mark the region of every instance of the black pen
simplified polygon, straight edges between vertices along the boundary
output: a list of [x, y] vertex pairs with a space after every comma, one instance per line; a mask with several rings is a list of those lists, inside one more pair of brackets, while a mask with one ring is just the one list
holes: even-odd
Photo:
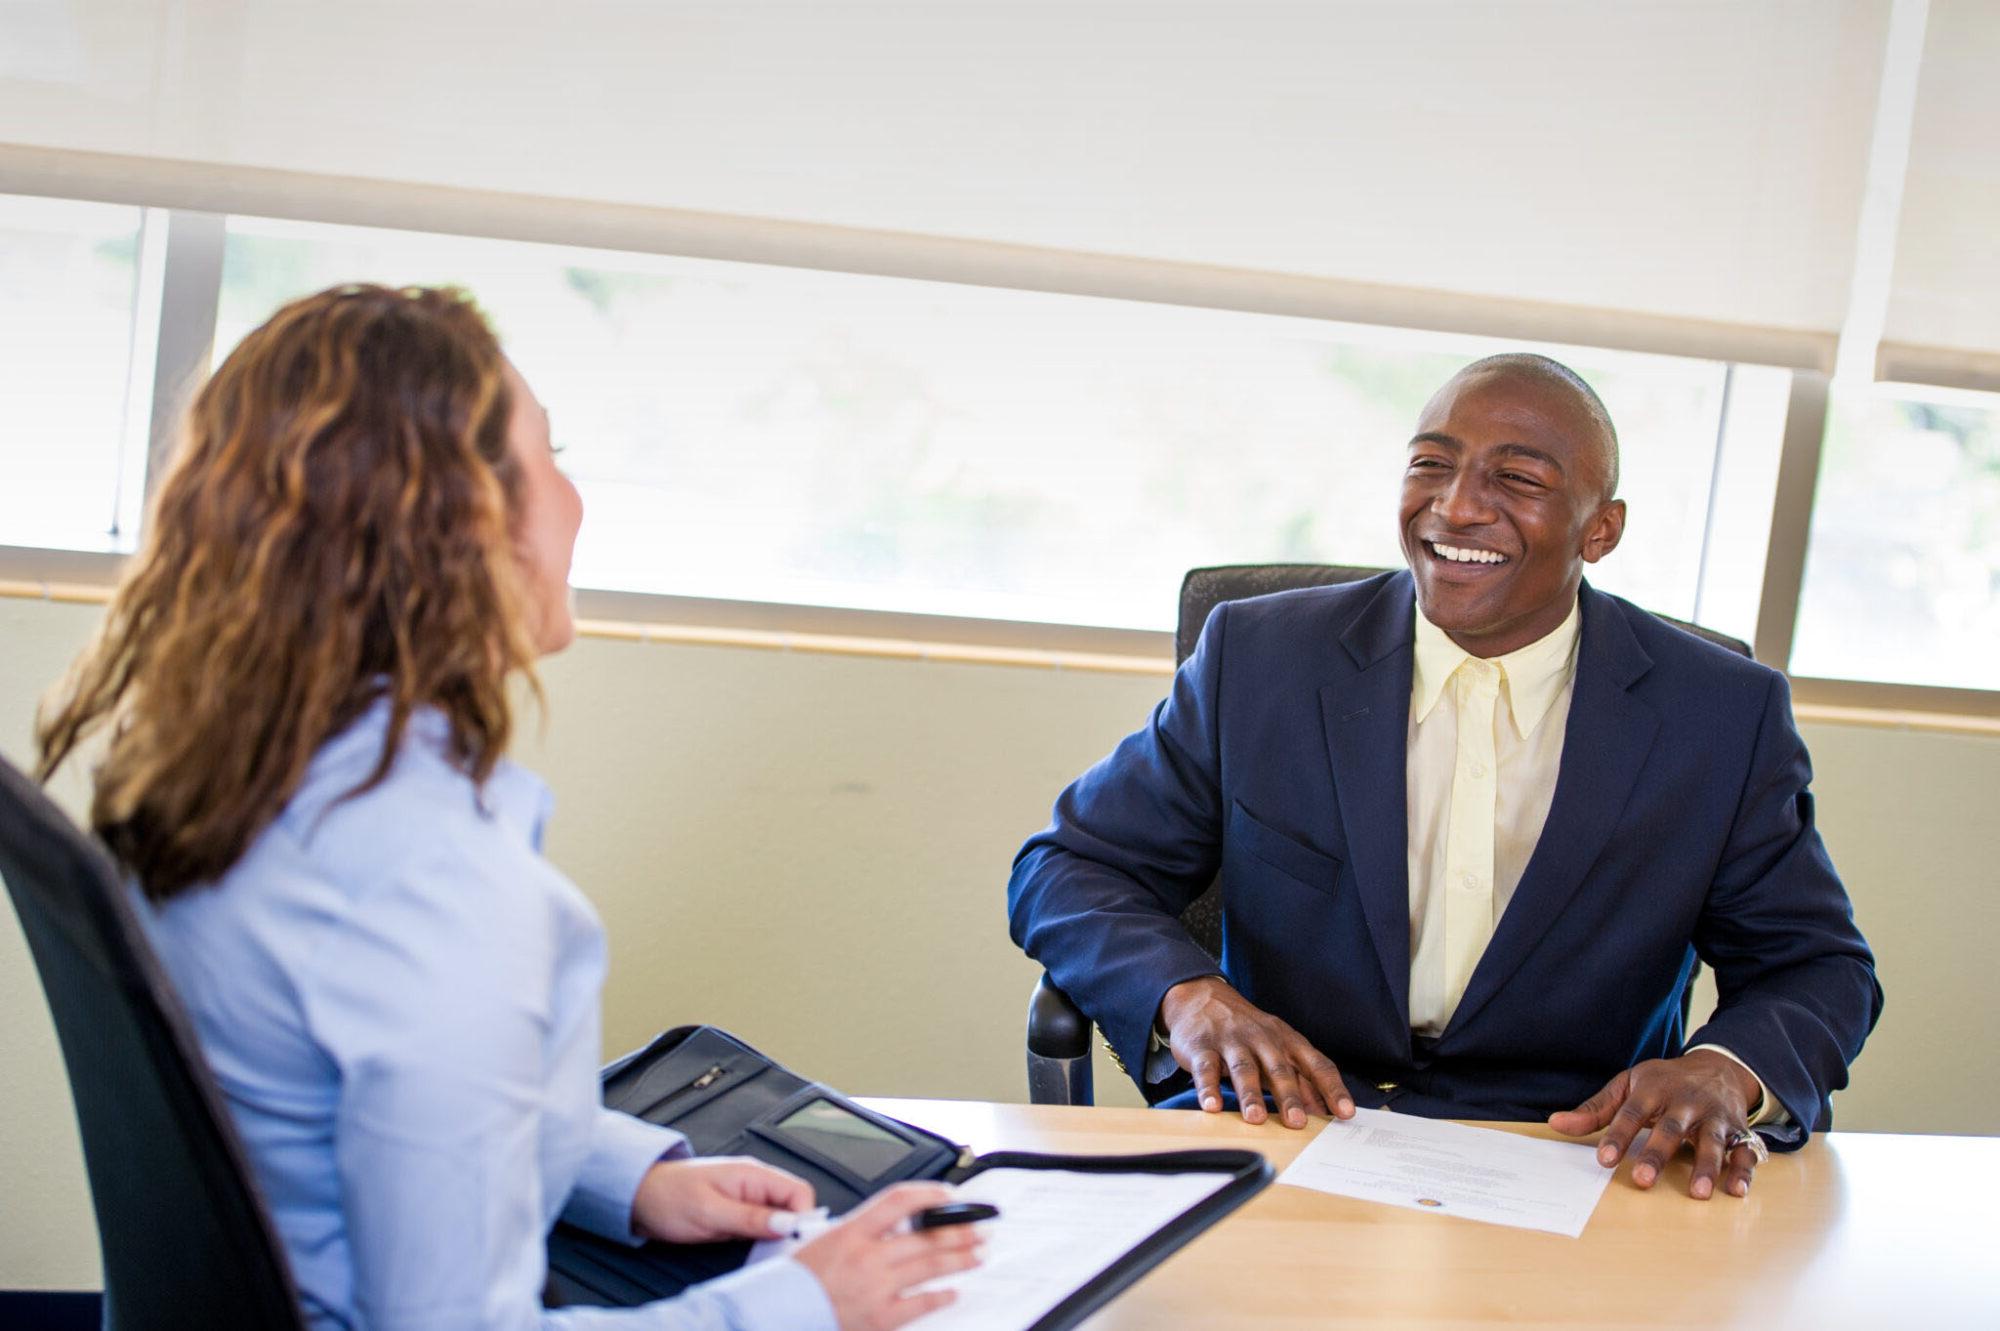
[[928, 1208], [914, 1214], [910, 1221], [911, 1231], [922, 1231], [998, 1218], [999, 1208], [990, 1204], [971, 1202], [958, 1202]]

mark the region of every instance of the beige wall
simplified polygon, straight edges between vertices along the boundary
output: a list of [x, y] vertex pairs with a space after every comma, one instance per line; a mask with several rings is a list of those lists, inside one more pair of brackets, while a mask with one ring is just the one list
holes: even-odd
[[[1141, 720], [1164, 686], [1159, 678], [588, 640], [546, 667], [551, 706], [545, 738], [529, 737], [521, 756], [550, 780], [559, 802], [548, 851], [599, 903], [613, 942], [605, 1021], [607, 1049], [627, 1048], [666, 1024], [700, 1019], [729, 1026], [780, 1058], [852, 1092], [1024, 1099], [1020, 1023], [1034, 971], [1005, 938], [1003, 888], [1009, 857], [1063, 782]], [[1822, 825], [1880, 957], [1888, 1010], [1836, 1111], [1842, 1128], [2000, 1134], [2000, 1066], [1987, 1025], [2000, 1000], [2000, 844], [1986, 806], [2000, 785], [2000, 740], [1816, 724], [1805, 728], [1817, 762]], [[0, 1287], [82, 1288], [97, 1282], [88, 1198], [52, 1032], [12, 913], [0, 919]], [[89, 636], [97, 609], [0, 599], [0, 752], [23, 758], [34, 697]], [[1136, 1103], [1131, 1090], [1100, 1065], [1101, 1101]], [[61, 791], [73, 809], [81, 788], [72, 780]]]
[[[0, 911], [0, 1068], [7, 1071], [0, 1078], [0, 1289], [81, 1289], [101, 1286], [87, 1181], [58, 1047], [28, 950], [11, 907]], [[26, 765], [35, 697], [85, 642], [100, 615], [96, 607], [57, 605], [0, 598], [0, 754], [17, 765]], [[65, 780], [66, 804], [76, 811], [80, 784]]]

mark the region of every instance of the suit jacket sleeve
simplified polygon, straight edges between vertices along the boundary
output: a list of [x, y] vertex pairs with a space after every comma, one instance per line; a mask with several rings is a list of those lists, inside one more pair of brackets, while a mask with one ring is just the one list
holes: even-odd
[[1780, 1150], [1802, 1145], [1810, 1131], [1831, 1126], [1830, 1093], [1846, 1085], [1848, 1067], [1880, 1013], [1882, 1001], [1871, 952], [1854, 923], [1851, 906], [1814, 825], [1810, 762], [1792, 719], [1787, 683], [1773, 673], [1746, 784], [1693, 941], [1698, 953], [1715, 971], [1719, 1003], [1711, 1020], [1688, 1038], [1687, 1045], [1719, 1044], [1743, 1059], [1790, 1114], [1791, 1124], [1763, 1130]]
[[1097, 1024], [1128, 1070], [1144, 1068], [1147, 1036], [1164, 992], [1182, 980], [1219, 973], [1218, 963], [1185, 931], [1177, 916], [1211, 883], [1217, 869], [1222, 827], [1217, 706], [1229, 606], [1214, 609], [1192, 654], [1147, 723], [1068, 787], [1057, 800], [1050, 825], [1027, 841], [1016, 858], [1009, 886], [1010, 935]]

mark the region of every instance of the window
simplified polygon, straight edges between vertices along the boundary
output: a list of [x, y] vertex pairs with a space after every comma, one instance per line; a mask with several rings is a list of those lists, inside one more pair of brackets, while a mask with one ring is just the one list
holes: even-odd
[[2000, 690], [2000, 395], [1873, 384], [1833, 394], [1815, 501], [1792, 660], [1792, 671], [1805, 676]]
[[[1133, 628], [1170, 628], [1180, 573], [1199, 564], [1283, 559], [1400, 565], [1394, 509], [1404, 445], [1425, 398], [1460, 365], [1500, 344], [1281, 317], [942, 283], [235, 217], [229, 220], [216, 344], [225, 350], [284, 300], [342, 280], [461, 284], [482, 300], [511, 354], [545, 402], [588, 510], [574, 570], [580, 587]], [[1627, 545], [1591, 573], [1596, 584], [1683, 619], [1697, 611], [1728, 368], [1718, 363], [1551, 347], [1599, 388], [1623, 434], [1625, 490], [1634, 508]]]
[[[130, 550], [135, 540], [151, 401], [152, 333], [157, 324], [157, 275], [141, 283], [143, 219], [140, 208], [0, 195], [0, 376], [0, 544], [106, 551]], [[150, 287], [150, 313], [143, 313]]]
[[[1465, 361], [1520, 344], [1207, 308], [390, 229], [189, 213], [151, 209], [0, 194], [0, 545], [115, 554], [133, 549], [145, 492], [148, 441], [174, 404], [153, 394], [154, 361], [207, 347], [212, 298], [217, 356], [287, 300], [347, 280], [459, 285], [473, 292], [546, 404], [588, 508], [574, 581], [604, 591], [1126, 629], [1170, 628], [1180, 573], [1197, 564], [1283, 560], [1399, 565], [1394, 511], [1405, 441], [1428, 395]], [[1813, 679], [2000, 690], [2000, 395], [1900, 386], [1833, 387], [1808, 538], [1776, 533], [1789, 568], [1808, 548], [1787, 669]], [[1789, 371], [1687, 358], [1546, 346], [1598, 388], [1620, 429], [1629, 524], [1622, 548], [1588, 572], [1594, 584], [1650, 608], [1752, 640], [1758, 622], [1789, 401], [1818, 422], [1817, 394]]]

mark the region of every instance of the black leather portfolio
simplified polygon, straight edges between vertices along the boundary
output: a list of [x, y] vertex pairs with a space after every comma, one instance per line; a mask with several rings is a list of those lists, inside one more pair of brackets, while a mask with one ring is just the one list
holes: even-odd
[[[1088, 1156], [1002, 1151], [979, 1155], [918, 1126], [877, 1113], [772, 1061], [722, 1030], [705, 1027], [680, 1027], [604, 1069], [604, 1104], [685, 1133], [697, 1155], [748, 1155], [811, 1181], [818, 1201], [838, 1215], [890, 1184], [915, 1179], [962, 1183], [989, 1169], [1045, 1169], [1087, 1173], [1211, 1173], [1224, 1178], [1219, 1187], [1131, 1248], [1028, 1327], [1028, 1331], [1060, 1331], [1075, 1326], [1174, 1252], [1267, 1186], [1273, 1177], [1269, 1162], [1257, 1151], [1205, 1150], [1138, 1155]], [[666, 1297], [744, 1264], [752, 1245], [747, 1241], [702, 1245], [624, 1245], [560, 1224], [549, 1243], [551, 1305], [630, 1306]]]

